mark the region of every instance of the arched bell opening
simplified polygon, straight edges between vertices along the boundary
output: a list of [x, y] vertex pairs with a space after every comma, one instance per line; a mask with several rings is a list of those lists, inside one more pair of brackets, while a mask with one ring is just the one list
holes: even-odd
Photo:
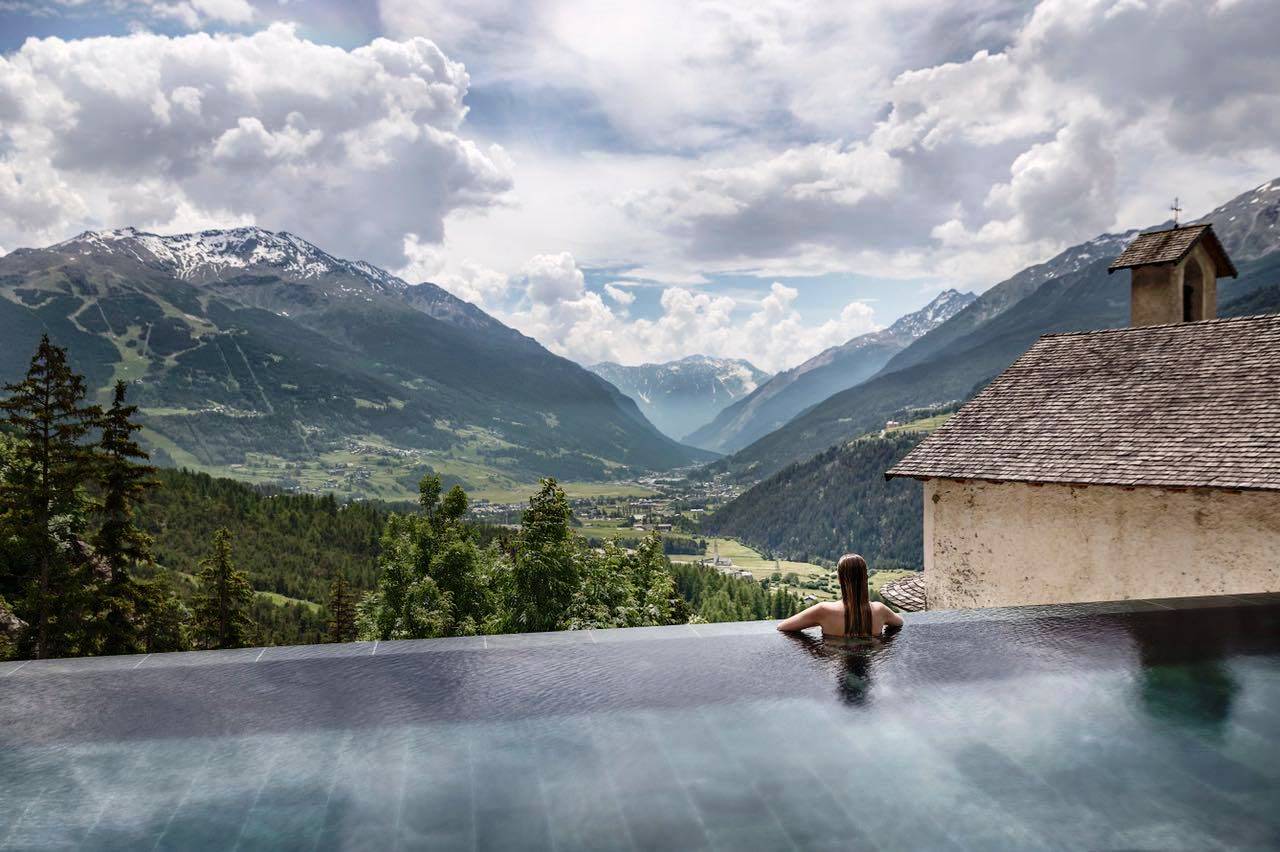
[[1199, 258], [1191, 257], [1187, 262], [1184, 272], [1182, 294], [1183, 314], [1182, 318], [1184, 322], [1193, 322], [1205, 319], [1204, 310], [1204, 296], [1205, 276]]

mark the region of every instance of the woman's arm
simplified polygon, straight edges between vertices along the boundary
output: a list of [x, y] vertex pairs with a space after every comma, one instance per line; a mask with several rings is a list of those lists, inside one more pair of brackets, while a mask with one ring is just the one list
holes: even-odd
[[784, 620], [777, 625], [778, 630], [784, 632], [793, 632], [803, 630], [820, 624], [819, 613], [821, 609], [821, 604], [815, 604], [803, 611]]
[[873, 602], [873, 606], [877, 607], [882, 614], [883, 621], [886, 627], [898, 628], [904, 625], [904, 619], [896, 612], [888, 606], [879, 602]]

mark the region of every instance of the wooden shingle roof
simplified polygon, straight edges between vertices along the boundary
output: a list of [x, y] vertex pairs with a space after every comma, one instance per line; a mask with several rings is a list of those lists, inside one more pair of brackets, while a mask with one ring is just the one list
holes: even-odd
[[1121, 486], [1202, 487], [1238, 490], [1280, 490], [1280, 314], [1081, 333], [1046, 335], [949, 420], [888, 471], [885, 476]]
[[889, 582], [880, 587], [880, 596], [889, 604], [899, 610], [910, 612], [923, 611], [927, 609], [927, 601], [921, 572], [916, 572], [910, 576]]
[[1122, 269], [1155, 264], [1176, 264], [1185, 258], [1199, 241], [1204, 240], [1205, 248], [1213, 259], [1219, 277], [1237, 277], [1238, 273], [1216, 236], [1210, 224], [1200, 224], [1180, 227], [1142, 234], [1135, 238], [1108, 267], [1109, 273]]

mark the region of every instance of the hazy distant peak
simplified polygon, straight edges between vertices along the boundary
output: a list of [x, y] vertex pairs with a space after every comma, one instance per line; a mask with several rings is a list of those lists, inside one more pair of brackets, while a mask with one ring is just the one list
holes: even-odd
[[684, 376], [689, 382], [709, 381], [732, 389], [732, 393], [737, 396], [749, 393], [769, 378], [769, 374], [761, 370], [747, 360], [738, 358], [723, 358], [699, 354], [693, 354], [672, 361], [642, 364], [631, 366], [609, 361], [600, 362], [587, 368], [607, 378], [628, 375], [631, 381], [642, 385], [674, 379], [678, 376]]
[[610, 382], [636, 402], [655, 425], [672, 437], [682, 436], [713, 417], [722, 409], [752, 392], [770, 376], [745, 360], [694, 354], [674, 361], [631, 366], [608, 362], [598, 363], [587, 368]]
[[636, 365], [624, 365], [620, 363], [611, 361], [603, 361], [591, 367], [613, 367], [625, 369], [648, 370], [677, 368], [681, 366], [705, 366], [709, 367], [732, 366], [745, 367], [757, 373], [763, 372], [746, 360], [738, 358], [723, 358], [701, 354], [691, 354], [674, 360], [662, 362], [647, 362]]

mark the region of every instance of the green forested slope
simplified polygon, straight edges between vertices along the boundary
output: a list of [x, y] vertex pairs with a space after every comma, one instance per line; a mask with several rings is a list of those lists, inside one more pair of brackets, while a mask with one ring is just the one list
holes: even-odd
[[321, 603], [326, 600], [330, 583], [340, 573], [357, 589], [369, 589], [374, 585], [379, 542], [387, 509], [363, 502], [340, 504], [331, 496], [322, 497], [265, 493], [237, 481], [179, 470], [160, 470], [157, 475], [159, 485], [152, 493], [141, 519], [144, 529], [155, 538], [154, 550], [158, 565], [193, 576], [201, 559], [205, 558], [214, 531], [221, 527], [231, 531], [238, 566], [247, 573], [255, 590]]
[[897, 479], [886, 481], [883, 473], [921, 440], [924, 432], [903, 432], [880, 437], [868, 437], [832, 447], [803, 463], [792, 464], [748, 490], [710, 516], [705, 523], [712, 533], [734, 537], [758, 550], [786, 560], [832, 562], [849, 551], [861, 553], [873, 567], [922, 566], [921, 485], [917, 481]]
[[1250, 316], [1254, 315], [1280, 313], [1280, 286], [1273, 286], [1258, 290], [1241, 299], [1231, 303], [1224, 309], [1223, 316]]
[[[219, 527], [231, 532], [232, 558], [259, 595], [254, 604], [253, 615], [262, 644], [292, 644], [324, 641], [331, 585], [337, 576], [345, 577], [357, 599], [377, 586], [380, 570], [378, 560], [387, 520], [393, 510], [413, 514], [418, 510], [411, 504], [392, 506], [361, 502], [339, 503], [334, 498], [272, 493], [233, 480], [180, 470], [161, 470], [142, 519], [144, 529], [155, 538], [154, 551], [160, 572], [169, 575], [187, 599], [198, 589], [194, 579], [201, 561], [209, 557], [211, 538]], [[693, 613], [708, 622], [786, 616], [798, 605], [792, 598], [770, 594], [756, 581], [727, 577], [711, 568], [672, 566], [679, 590]], [[480, 547], [496, 541], [503, 552], [514, 550], [514, 532], [502, 528], [468, 523], [469, 534]]]
[[1260, 285], [1243, 295], [1222, 305], [1219, 312], [1220, 316], [1225, 317], [1280, 313], [1280, 253], [1268, 259], [1268, 263], [1249, 268], [1249, 279], [1258, 281]]

